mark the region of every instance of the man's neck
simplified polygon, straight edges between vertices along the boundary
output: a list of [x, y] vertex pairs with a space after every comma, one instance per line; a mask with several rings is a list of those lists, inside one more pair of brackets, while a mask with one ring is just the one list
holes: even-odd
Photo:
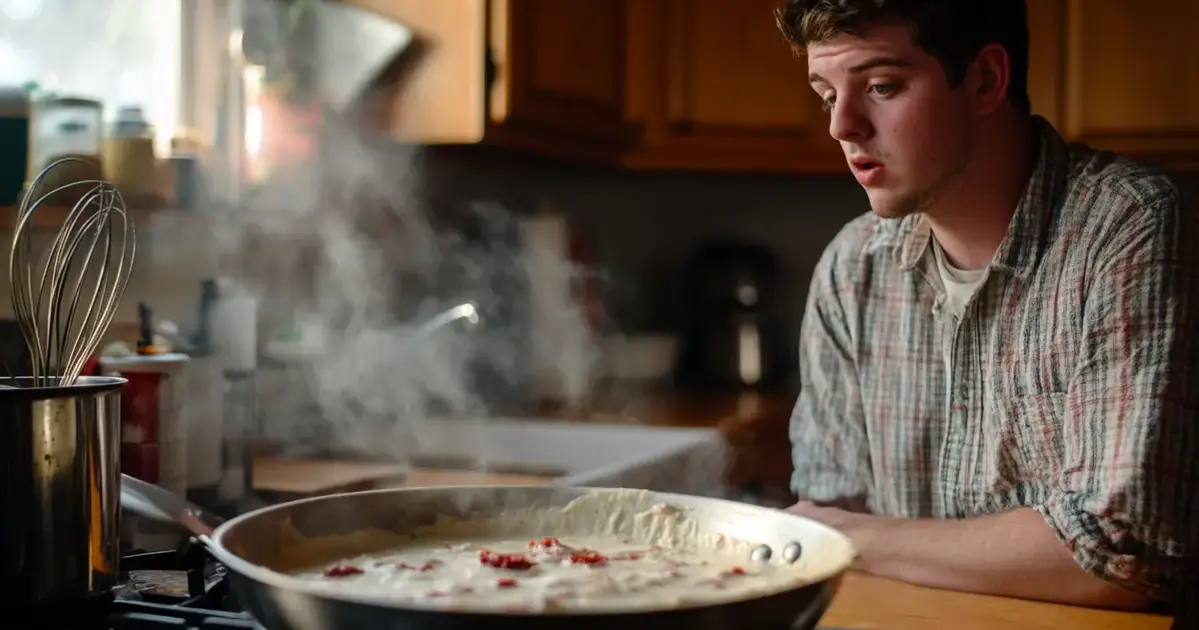
[[996, 125], [978, 138], [968, 165], [958, 178], [953, 189], [942, 197], [935, 208], [925, 214], [934, 235], [951, 265], [966, 270], [982, 269], [989, 265], [1005, 235], [1016, 208], [1023, 194], [1036, 161], [1036, 141], [1031, 119], [1019, 119], [1013, 115], [1010, 120]]

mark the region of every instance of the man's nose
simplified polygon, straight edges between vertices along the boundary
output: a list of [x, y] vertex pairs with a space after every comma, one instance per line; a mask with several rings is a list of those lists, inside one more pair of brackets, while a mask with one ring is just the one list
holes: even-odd
[[835, 103], [830, 113], [829, 133], [835, 139], [842, 142], [857, 141], [868, 138], [872, 135], [872, 126], [869, 120], [861, 110], [860, 104], [856, 103], [851, 99], [841, 99]]

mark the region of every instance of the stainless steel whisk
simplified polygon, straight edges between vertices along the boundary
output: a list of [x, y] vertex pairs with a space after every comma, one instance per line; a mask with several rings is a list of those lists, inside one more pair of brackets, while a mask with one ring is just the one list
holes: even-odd
[[[128, 283], [136, 250], [135, 228], [120, 194], [112, 184], [99, 180], [75, 180], [57, 187], [47, 194], [36, 196], [48, 174], [72, 161], [88, 167], [95, 166], [78, 158], [64, 157], [48, 165], [29, 186], [18, 209], [11, 250], [9, 276], [13, 309], [31, 355], [33, 387], [71, 386], [79, 376], [113, 320]], [[33, 220], [35, 210], [49, 209], [55, 196], [75, 187], [89, 188], [69, 210], [63, 224], [44, 249], [34, 247], [35, 238], [49, 236], [37, 233]]]

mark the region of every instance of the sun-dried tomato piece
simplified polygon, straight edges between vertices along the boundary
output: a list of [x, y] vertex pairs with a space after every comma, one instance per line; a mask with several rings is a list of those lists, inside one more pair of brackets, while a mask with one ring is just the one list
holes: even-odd
[[526, 570], [531, 568], [537, 564], [520, 554], [501, 554], [484, 549], [479, 552], [480, 563], [486, 565], [501, 569], [520, 570]]
[[729, 571], [733, 575], [746, 575], [746, 570], [739, 566], [735, 566]]
[[509, 588], [516, 587], [518, 583], [516, 579], [512, 578], [501, 578], [497, 580], [497, 586], [501, 588]]
[[324, 574], [327, 577], [343, 577], [365, 573], [362, 569], [356, 566], [350, 565], [337, 565], [325, 569]]
[[593, 551], [576, 551], [570, 555], [570, 562], [573, 564], [600, 565], [605, 564], [608, 560], [605, 556]]

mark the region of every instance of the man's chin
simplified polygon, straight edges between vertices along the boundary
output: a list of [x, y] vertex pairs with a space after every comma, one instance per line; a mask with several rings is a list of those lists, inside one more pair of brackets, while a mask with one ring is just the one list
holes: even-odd
[[911, 203], [908, 199], [888, 194], [882, 191], [867, 191], [872, 210], [876, 216], [886, 219], [901, 219], [914, 213], [916, 204]]

